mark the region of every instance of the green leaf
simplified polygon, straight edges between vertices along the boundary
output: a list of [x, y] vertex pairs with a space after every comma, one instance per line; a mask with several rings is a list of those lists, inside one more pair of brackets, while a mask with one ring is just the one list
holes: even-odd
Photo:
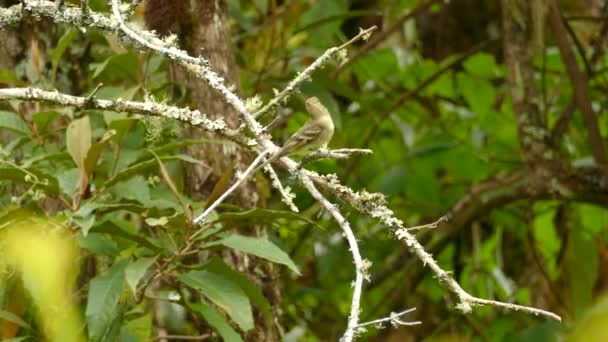
[[233, 223], [242, 222], [248, 223], [252, 220], [256, 220], [256, 222], [268, 221], [277, 223], [277, 220], [284, 219], [288, 221], [303, 222], [314, 226], [320, 229], [325, 229], [316, 222], [300, 214], [285, 210], [277, 210], [258, 208], [236, 212], [223, 212], [218, 215], [216, 219], [211, 223], [229, 222]]
[[123, 289], [124, 281], [124, 272], [127, 265], [127, 260], [123, 260], [113, 265], [106, 273], [97, 276], [91, 280], [88, 293], [88, 300], [85, 313], [88, 325], [89, 338], [93, 341], [103, 341], [104, 336], [108, 333], [114, 320], [118, 303]]
[[461, 92], [467, 102], [473, 111], [478, 115], [484, 115], [489, 114], [495, 101], [496, 91], [492, 84], [488, 81], [471, 77], [463, 73], [459, 73], [457, 77]]
[[30, 329], [31, 328], [29, 324], [28, 324], [22, 319], [18, 316], [10, 312], [4, 310], [0, 310], [0, 319], [11, 322], [15, 324], [24, 328]]
[[101, 140], [97, 142], [90, 147], [88, 151], [84, 162], [86, 175], [90, 176], [94, 172], [97, 166], [97, 163], [106, 144], [110, 138], [116, 134], [116, 131], [110, 130], [105, 133]]
[[201, 302], [202, 303], [191, 303], [190, 307], [199, 313], [207, 322], [210, 326], [220, 334], [224, 341], [229, 342], [241, 342], [242, 340], [240, 336], [224, 318], [215, 309], [210, 306], [206, 304]]
[[[212, 144], [223, 145], [228, 145], [235, 146], [234, 142], [228, 140], [214, 139], [185, 139], [183, 140], [178, 140], [174, 142], [170, 142], [157, 147], [153, 149], [146, 149], [137, 160], [137, 162], [154, 159], [154, 154], [161, 156], [165, 154], [174, 152], [175, 150], [179, 150], [189, 146], [196, 145]], [[195, 163], [200, 163], [203, 165], [200, 161], [196, 160]]]
[[603, 232], [608, 228], [608, 209], [599, 206], [588, 204], [580, 204], [576, 206], [579, 213], [584, 231], [588, 232], [592, 237], [596, 237]]
[[63, 35], [59, 40], [51, 56], [52, 67], [53, 73], [54, 73], [58, 65], [61, 58], [66, 50], [70, 45], [74, 38], [78, 35], [79, 31], [78, 29], [71, 29], [64, 33]]
[[66, 170], [62, 170], [58, 172], [57, 177], [58, 183], [62, 193], [72, 197], [77, 193], [79, 184], [79, 177], [80, 173], [77, 168], [73, 168]]
[[205, 247], [211, 247], [219, 244], [250, 254], [266, 259], [273, 262], [285, 265], [295, 273], [301, 275], [297, 267], [287, 253], [286, 253], [273, 243], [266, 238], [257, 238], [240, 235], [235, 234], [221, 240], [207, 244]]
[[142, 176], [138, 175], [128, 180], [113, 185], [110, 189], [112, 193], [121, 198], [137, 201], [146, 206], [150, 201], [150, 192], [149, 185], [146, 180]]
[[[41, 188], [48, 194], [57, 194], [60, 190], [58, 179], [53, 176], [43, 173], [33, 168], [26, 168], [22, 169], [10, 166], [8, 167], [0, 167], [0, 181], [9, 181], [14, 183], [19, 184], [31, 185], [32, 183], [25, 180], [26, 175], [28, 175], [28, 172], [36, 176], [38, 181], [37, 187]], [[23, 171], [27, 169], [27, 172]]]
[[134, 295], [136, 294], [137, 286], [139, 282], [145, 274], [147, 270], [155, 261], [157, 257], [144, 257], [129, 263], [125, 270], [125, 275], [127, 283], [131, 290]]
[[203, 266], [203, 270], [209, 271], [221, 275], [239, 286], [246, 294], [253, 304], [257, 306], [263, 313], [267, 323], [269, 326], [272, 322], [273, 315], [271, 307], [268, 301], [259, 287], [250, 280], [246, 275], [234, 270], [229, 266], [219, 257], [214, 257]]
[[[599, 260], [596, 243], [589, 235], [579, 229], [569, 229], [568, 245], [564, 259], [567, 287], [565, 292], [571, 306], [575, 318], [581, 317], [582, 313], [592, 304], [594, 286], [598, 277], [598, 272]], [[584, 271], [581, 270], [581, 261], [584, 261]]]
[[[158, 169], [158, 162], [154, 159], [150, 159], [133, 165], [120, 171], [113, 177], [107, 180], [104, 186], [108, 187], [116, 183], [134, 176], [139, 175], [144, 172], [153, 169]], [[170, 161], [179, 160], [196, 164], [200, 165], [207, 166], [206, 164], [189, 156], [185, 155], [177, 154], [179, 155], [159, 156], [162, 162], [166, 162]]]
[[20, 342], [25, 341], [31, 338], [29, 337], [31, 336], [24, 336], [22, 337], [16, 337], [8, 339], [5, 339], [1, 341], [3, 342]]
[[66, 137], [66, 141], [67, 149], [79, 169], [84, 170], [84, 162], [87, 154], [91, 146], [91, 138], [92, 134], [91, 129], [90, 120], [88, 116], [83, 117], [72, 121], [67, 128]]
[[111, 121], [108, 125], [109, 129], [116, 131], [116, 133], [112, 138], [113, 143], [121, 143], [123, 139], [132, 127], [136, 125], [139, 120], [131, 118], [125, 119], [119, 119]]
[[62, 115], [59, 112], [55, 111], [41, 111], [43, 112], [38, 112], [34, 114], [33, 113], [32, 120], [36, 126], [37, 126], [40, 131], [45, 131], [49, 125], [50, 124]]
[[535, 214], [533, 226], [533, 232], [537, 247], [545, 261], [548, 274], [551, 280], [557, 280], [560, 274], [557, 263], [558, 256], [562, 243], [561, 239], [556, 230], [554, 223], [554, 219], [556, 212], [554, 208], [556, 203], [536, 203], [534, 208]]
[[71, 156], [66, 152], [53, 152], [49, 153], [41, 153], [33, 155], [30, 158], [23, 160], [22, 165], [24, 167], [29, 167], [37, 163], [45, 161], [61, 161], [70, 160]]
[[497, 66], [493, 55], [485, 53], [480, 52], [470, 57], [463, 62], [463, 66], [466, 71], [470, 74], [488, 79], [491, 79], [499, 76], [499, 69]]
[[141, 246], [148, 248], [152, 251], [157, 252], [161, 251], [161, 248], [147, 239], [143, 237], [135, 231], [130, 231], [126, 228], [129, 223], [118, 220], [102, 220], [104, 221], [99, 221], [92, 227], [91, 232], [105, 233], [109, 234], [113, 236], [119, 237], [135, 242]]
[[121, 342], [146, 342], [150, 341], [150, 337], [152, 332], [152, 318], [151, 314], [145, 314], [124, 324], [121, 330]]
[[93, 233], [84, 235], [85, 236], [80, 237], [79, 242], [79, 246], [84, 249], [86, 249], [97, 255], [102, 255], [115, 256], [119, 254], [120, 250], [115, 240], [98, 233]]
[[4, 69], [0, 68], [0, 83], [4, 83], [8, 85], [19, 86], [25, 86], [28, 84], [27, 83], [18, 78], [14, 70]]
[[91, 68], [93, 69], [93, 79], [111, 80], [115, 79], [129, 81], [137, 81], [137, 73], [139, 69], [139, 61], [136, 55], [130, 51], [126, 53], [117, 55], [113, 55], [106, 59], [104, 62], [96, 64], [91, 64]]
[[583, 315], [580, 320], [575, 321], [575, 325], [571, 335], [569, 336], [568, 341], [573, 342], [602, 341], [608, 341], [608, 329], [605, 328], [608, 324], [608, 296], [605, 294], [597, 296], [600, 298], [594, 300], [595, 302]]
[[202, 294], [226, 312], [239, 326], [244, 331], [248, 331], [254, 327], [253, 316], [250, 302], [248, 297], [240, 287], [221, 275], [206, 271], [192, 271], [179, 277], [180, 281], [196, 290], [200, 290]]
[[30, 130], [27, 125], [23, 120], [23, 119], [16, 114], [8, 111], [0, 110], [0, 128], [8, 129], [14, 132], [27, 135], [30, 134]]
[[[301, 26], [306, 26], [311, 25], [316, 22], [323, 19], [348, 13], [347, 3], [344, 1], [320, 1], [314, 3], [307, 12], [304, 13], [298, 20]], [[309, 40], [309, 44], [325, 47], [332, 37], [337, 34], [344, 19], [340, 20], [326, 21], [323, 26], [318, 27], [314, 30], [310, 31], [311, 37]]]
[[396, 195], [405, 191], [408, 178], [407, 167], [404, 165], [395, 165], [385, 171], [378, 187], [378, 190], [388, 196]]

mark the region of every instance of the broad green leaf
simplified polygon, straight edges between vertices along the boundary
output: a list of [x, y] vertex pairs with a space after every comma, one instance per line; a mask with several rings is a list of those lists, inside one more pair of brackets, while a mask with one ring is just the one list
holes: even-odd
[[[105, 86], [100, 88], [96, 95], [96, 98], [108, 100], [118, 100], [116, 99], [132, 100], [134, 95], [134, 89], [140, 89], [137, 87], [130, 87], [120, 86]], [[127, 115], [123, 113], [118, 113], [111, 111], [103, 111], [105, 123], [108, 125], [115, 120], [128, 119]], [[137, 121], [139, 119], [134, 119]]]
[[599, 206], [588, 204], [581, 204], [576, 206], [578, 210], [584, 230], [589, 233], [594, 237], [603, 232], [605, 232], [608, 227], [608, 210]]
[[[170, 142], [157, 147], [153, 149], [147, 149], [143, 151], [141, 155], [137, 160], [137, 162], [148, 160], [154, 158], [153, 152], [154, 153], [159, 156], [179, 150], [189, 146], [196, 145], [213, 144], [226, 145], [230, 145], [235, 146], [234, 142], [228, 140], [212, 139], [187, 139], [181, 140], [181, 139], [174, 142]], [[200, 161], [196, 161], [197, 163], [201, 163]]]
[[14, 70], [12, 70], [0, 68], [0, 83], [4, 83], [8, 85], [19, 86], [25, 86], [28, 84], [27, 83], [18, 78]]
[[191, 303], [190, 307], [196, 311], [201, 314], [201, 315], [209, 325], [221, 335], [224, 341], [229, 342], [241, 342], [242, 340], [240, 336], [224, 318], [221, 314], [217, 312], [214, 308], [206, 304], [201, 302], [202, 303]]
[[37, 163], [45, 161], [61, 161], [70, 160], [71, 156], [66, 152], [53, 152], [49, 153], [39, 153], [34, 155], [30, 158], [23, 160], [22, 165], [24, 167], [29, 167]]
[[[342, 15], [348, 13], [348, 10], [346, 1], [320, 1], [312, 4], [309, 10], [302, 15], [299, 20], [300, 25], [305, 26], [310, 25], [322, 19], [328, 18], [332, 16]], [[328, 41], [331, 41], [331, 38], [338, 33], [343, 20], [326, 21], [325, 24], [309, 32], [311, 36], [307, 43], [311, 45], [316, 46], [326, 47]]]
[[59, 186], [61, 192], [71, 197], [74, 197], [78, 190], [79, 180], [80, 171], [76, 168], [72, 168], [67, 170], [62, 170], [58, 173], [57, 178]]
[[104, 220], [102, 221], [98, 221], [91, 229], [92, 232], [106, 233], [114, 236], [119, 237], [135, 242], [141, 246], [145, 247], [155, 252], [160, 252], [160, 247], [150, 241], [139, 234], [135, 231], [130, 231], [125, 228], [129, 223], [126, 223], [119, 220]]
[[0, 110], [0, 129], [4, 128], [12, 131], [18, 133], [27, 135], [30, 133], [30, 129], [23, 120], [23, 119], [16, 114], [8, 111]]
[[225, 246], [231, 248], [266, 259], [273, 262], [285, 265], [295, 273], [299, 275], [300, 273], [297, 267], [287, 253], [286, 253], [273, 243], [266, 238], [257, 238], [240, 235], [231, 235], [221, 240], [206, 245], [204, 246], [208, 247], [220, 244]]
[[[592, 303], [594, 286], [598, 277], [598, 268], [599, 264], [596, 246], [596, 241], [580, 229], [569, 229], [568, 244], [564, 259], [564, 263], [567, 285], [566, 294], [574, 315], [574, 317], [580, 317], [582, 314]], [[581, 263], [582, 259], [585, 262], [583, 267]]]
[[396, 75], [395, 71], [399, 69], [397, 58], [391, 49], [386, 48], [384, 49], [374, 49], [354, 63], [353, 68], [356, 73], [360, 78], [378, 80], [380, 81], [384, 78]]
[[188, 286], [201, 291], [201, 293], [215, 304], [224, 310], [239, 326], [244, 331], [248, 331], [254, 327], [253, 316], [251, 306], [249, 299], [243, 290], [231, 281], [221, 275], [206, 271], [192, 271], [180, 276], [179, 280]]
[[386, 170], [378, 187], [378, 190], [383, 193], [390, 196], [405, 192], [405, 190], [408, 178], [407, 167], [404, 165], [396, 165]]
[[95, 213], [102, 215], [113, 212], [122, 210], [127, 211], [134, 213], [140, 214], [148, 209], [143, 206], [132, 203], [105, 203], [97, 201], [88, 201], [81, 204], [80, 208], [74, 213], [74, 216], [85, 217], [89, 216]]
[[37, 188], [43, 189], [48, 194], [57, 194], [60, 188], [58, 179], [53, 176], [41, 172], [34, 168], [20, 168], [9, 166], [7, 167], [0, 167], [0, 182], [5, 181], [9, 181], [18, 184], [23, 184], [31, 186], [34, 179], [33, 177], [28, 182], [25, 177], [33, 175], [38, 179]]
[[121, 119], [111, 121], [108, 125], [109, 129], [116, 131], [116, 135], [111, 138], [114, 143], [121, 143], [125, 136], [133, 126], [137, 124], [138, 120], [131, 118]]
[[253, 304], [257, 306], [263, 313], [267, 323], [271, 325], [273, 316], [271, 307], [267, 299], [259, 287], [250, 280], [245, 274], [235, 271], [229, 266], [219, 257], [214, 257], [205, 264], [202, 269], [208, 271], [221, 275], [239, 286], [246, 294]]
[[110, 138], [116, 134], [116, 131], [110, 130], [105, 133], [101, 140], [92, 145], [89, 149], [84, 162], [85, 166], [85, 172], [89, 177], [94, 171], [96, 169], [98, 160], [101, 155], [106, 144]]
[[608, 297], [604, 293], [589, 309], [585, 311], [581, 319], [577, 321], [573, 331], [567, 340], [571, 342], [604, 341], [608, 341], [608, 329], [605, 328], [608, 324]]
[[560, 274], [557, 263], [557, 259], [561, 246], [562, 242], [557, 232], [553, 223], [556, 211], [551, 206], [555, 207], [555, 203], [537, 203], [535, 206], [535, 214], [533, 225], [533, 232], [538, 250], [544, 259], [549, 276], [553, 280], [557, 280]]
[[121, 252], [115, 240], [112, 239], [101, 234], [95, 233], [85, 234], [83, 233], [84, 236], [80, 237], [79, 242], [79, 246], [92, 252], [93, 254], [100, 255], [116, 256]]
[[93, 69], [93, 79], [110, 80], [117, 79], [127, 81], [137, 81], [137, 74], [139, 67], [139, 62], [137, 56], [132, 52], [128, 52], [126, 53], [117, 55], [113, 55], [107, 58], [104, 62], [96, 64], [91, 64], [91, 68]]
[[489, 81], [472, 77], [463, 73], [459, 73], [457, 77], [460, 91], [473, 111], [478, 115], [487, 115], [491, 110], [495, 100], [496, 91], [492, 84]]
[[84, 162], [87, 154], [91, 146], [91, 135], [92, 137], [90, 121], [88, 115], [81, 118], [73, 120], [68, 126], [66, 134], [66, 141], [67, 149], [79, 169], [84, 170]]
[[155, 261], [157, 257], [143, 257], [129, 263], [125, 270], [125, 275], [127, 283], [134, 295], [136, 294], [137, 286], [139, 282], [145, 274], [147, 270]]
[[43, 112], [38, 112], [34, 114], [33, 113], [32, 120], [37, 127], [40, 131], [45, 131], [50, 124], [62, 115], [59, 112], [55, 111], [41, 111]]
[[124, 285], [124, 272], [127, 265], [127, 260], [123, 260], [115, 264], [106, 272], [92, 279], [89, 286], [88, 296], [88, 300], [85, 313], [88, 325], [89, 338], [93, 341], [102, 341], [103, 337], [109, 332], [111, 325], [115, 318], [116, 310]]
[[30, 325], [28, 324], [22, 319], [18, 316], [8, 311], [2, 310], [0, 310], [0, 318], [1, 320], [5, 320], [11, 322], [24, 328], [30, 329]]
[[83, 236], [87, 236], [88, 233], [94, 224], [96, 220], [96, 219], [95, 215], [89, 215], [91, 216], [80, 217], [76, 216], [71, 219], [81, 228]]
[[485, 53], [480, 52], [470, 57], [463, 62], [463, 66], [467, 72], [473, 75], [489, 79], [499, 76], [499, 69], [497, 66], [493, 55]]
[[[124, 169], [119, 172], [113, 177], [107, 180], [104, 186], [108, 187], [119, 182], [130, 178], [136, 175], [139, 175], [149, 170], [158, 168], [158, 163], [155, 159], [152, 159], [137, 163]], [[166, 162], [175, 160], [179, 160], [196, 164], [205, 166], [207, 165], [200, 161], [186, 155], [177, 154], [179, 155], [175, 155], [159, 156], [162, 162]]]
[[237, 212], [223, 212], [218, 215], [216, 219], [211, 222], [215, 223], [224, 222], [247, 221], [253, 220], [260, 221], [266, 221], [266, 220], [275, 222], [280, 219], [284, 219], [290, 221], [297, 221], [313, 225], [320, 229], [324, 228], [316, 222], [300, 214], [285, 210], [276, 210], [270, 209], [256, 208]]
[[150, 191], [148, 182], [141, 176], [139, 175], [132, 178], [114, 185], [109, 190], [118, 197], [131, 200], [135, 200], [144, 205], [149, 204], [150, 200]]
[[542, 321], [535, 324], [530, 325], [528, 328], [522, 331], [512, 331], [502, 340], [505, 341], [530, 342], [537, 342], [541, 341], [554, 342], [559, 341], [563, 338], [559, 331], [559, 324], [552, 321]]
[[53, 73], [54, 73], [58, 65], [61, 58], [66, 50], [70, 45], [74, 38], [79, 34], [79, 30], [74, 28], [68, 30], [59, 40], [51, 56], [52, 67]]
[[129, 321], [125, 324], [123, 326], [121, 330], [121, 342], [146, 342], [150, 341], [150, 337], [152, 333], [152, 314], [145, 314], [145, 315]]

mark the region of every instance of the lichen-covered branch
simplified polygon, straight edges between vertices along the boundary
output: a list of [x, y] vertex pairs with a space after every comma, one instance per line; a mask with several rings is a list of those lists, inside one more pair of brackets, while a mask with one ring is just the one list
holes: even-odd
[[337, 53], [345, 49], [353, 43], [360, 39], [367, 40], [376, 27], [373, 26], [365, 30], [361, 29], [358, 35], [357, 35], [347, 42], [339, 46], [331, 48], [327, 50], [303, 71], [298, 74], [288, 85], [263, 107], [254, 113], [253, 117], [256, 118], [263, 114], [272, 108], [280, 104], [280, 102], [286, 100], [288, 96], [295, 92], [301, 83], [309, 79], [314, 71], [322, 66], [332, 58]]
[[316, 188], [311, 179], [306, 176], [304, 172], [300, 172], [299, 175], [302, 183], [312, 196], [331, 214], [342, 230], [348, 243], [354, 261], [356, 274], [353, 286], [353, 292], [347, 328], [341, 340], [345, 342], [350, 342], [356, 337], [357, 329], [359, 325], [360, 303], [360, 299], [363, 287], [363, 280], [368, 277], [368, 270], [371, 265], [361, 257], [358, 245], [357, 240], [351, 228], [349, 223], [340, 212], [337, 207], [327, 200]]
[[[119, 111], [128, 111], [142, 114], [167, 116], [201, 126], [205, 129], [225, 136], [240, 142], [243, 147], [257, 153], [276, 150], [276, 147], [264, 133], [255, 117], [268, 110], [295, 91], [299, 84], [309, 77], [310, 73], [327, 61], [335, 53], [354, 41], [350, 41], [341, 46], [327, 50], [317, 61], [298, 76], [268, 104], [254, 114], [248, 110], [243, 100], [238, 97], [211, 68], [208, 62], [202, 57], [194, 57], [155, 36], [151, 32], [130, 28], [123, 19], [118, 0], [112, 0], [113, 20], [88, 9], [86, 14], [82, 9], [74, 7], [65, 7], [63, 11], [57, 11], [56, 5], [49, 1], [23, 0], [24, 8], [17, 6], [0, 10], [0, 27], [24, 20], [37, 20], [41, 17], [48, 17], [59, 23], [74, 25], [82, 30], [97, 29], [116, 35], [122, 42], [143, 51], [155, 51], [179, 63], [192, 73], [209, 84], [221, 98], [234, 107], [249, 132], [253, 134], [252, 139], [243, 131], [229, 131], [223, 121], [212, 121], [195, 111], [154, 103], [117, 100], [113, 101], [90, 99], [88, 105], [96, 108]], [[383, 195], [364, 192], [359, 193], [341, 184], [335, 175], [322, 176], [307, 170], [298, 170], [298, 179], [314, 198], [326, 208], [342, 229], [350, 247], [356, 271], [351, 308], [344, 340], [349, 341], [355, 337], [358, 325], [362, 287], [369, 264], [361, 257], [355, 237], [348, 222], [339, 210], [317, 190], [317, 185], [338, 198], [350, 204], [357, 210], [378, 220], [391, 229], [399, 239], [403, 241], [410, 251], [435, 274], [440, 283], [459, 298], [459, 309], [467, 314], [474, 306], [488, 305], [542, 315], [559, 320], [559, 316], [542, 310], [477, 298], [470, 295], [463, 290], [447, 271], [443, 270], [387, 206]], [[0, 90], [0, 99], [43, 100], [63, 105], [84, 106], [87, 99], [32, 89], [14, 88]], [[279, 160], [282, 165], [295, 173], [298, 165], [292, 160], [286, 157]], [[363, 31], [353, 39], [366, 38], [374, 28]]]
[[201, 114], [198, 110], [193, 110], [148, 101], [144, 102], [121, 100], [105, 100], [88, 97], [73, 96], [57, 92], [46, 91], [34, 88], [0, 88], [0, 100], [9, 100], [16, 99], [30, 101], [44, 101], [64, 106], [70, 106], [85, 109], [90, 109], [109, 110], [117, 112], [126, 112], [130, 113], [163, 117], [170, 119], [182, 121], [202, 128], [210, 132], [216, 133], [233, 140], [243, 143], [245, 140], [235, 131], [228, 128], [224, 121], [219, 119], [215, 120], [208, 119], [205, 114]]

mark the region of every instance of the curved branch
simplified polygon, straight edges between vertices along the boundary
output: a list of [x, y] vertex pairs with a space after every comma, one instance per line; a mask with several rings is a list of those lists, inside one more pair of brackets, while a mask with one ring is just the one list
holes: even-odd
[[599, 129], [597, 122], [597, 116], [592, 107], [587, 84], [587, 76], [579, 70], [574, 54], [569, 44], [567, 30], [562, 19], [559, 9], [555, 0], [551, 0], [549, 4], [549, 22], [563, 59], [573, 87], [574, 97], [577, 105], [580, 109], [588, 132], [588, 139], [595, 162], [608, 174], [608, 158]]

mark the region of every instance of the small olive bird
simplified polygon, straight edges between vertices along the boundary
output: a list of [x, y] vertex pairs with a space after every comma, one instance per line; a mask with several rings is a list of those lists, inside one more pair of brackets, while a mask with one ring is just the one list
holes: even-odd
[[305, 154], [317, 150], [330, 142], [333, 136], [334, 130], [334, 125], [330, 114], [326, 107], [319, 101], [317, 97], [310, 97], [305, 102], [306, 107], [310, 117], [302, 127], [286, 141], [276, 154], [272, 156], [258, 168], [263, 167], [269, 163], [287, 155], [298, 154]]

